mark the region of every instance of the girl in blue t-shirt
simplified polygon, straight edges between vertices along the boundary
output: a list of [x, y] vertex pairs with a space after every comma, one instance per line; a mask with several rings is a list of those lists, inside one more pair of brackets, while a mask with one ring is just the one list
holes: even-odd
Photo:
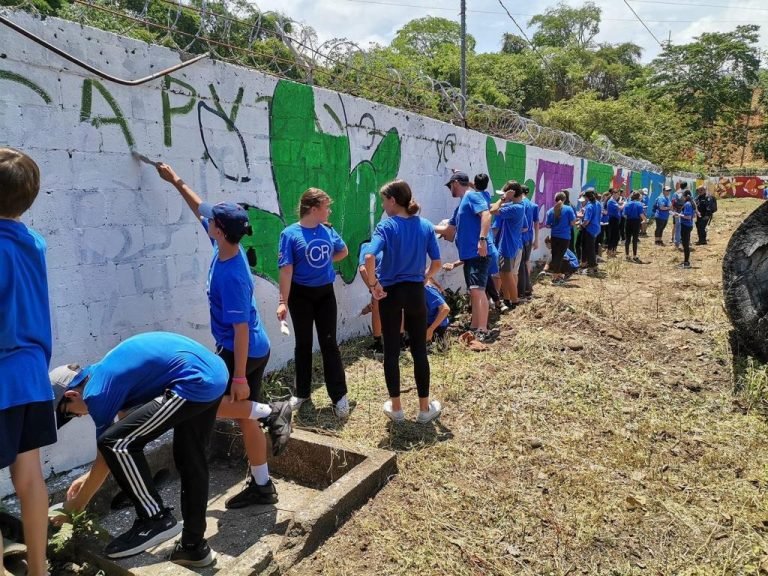
[[624, 205], [623, 212], [626, 219], [625, 248], [625, 252], [626, 260], [630, 261], [629, 250], [630, 243], [632, 244], [633, 256], [632, 260], [636, 262], [640, 262], [637, 253], [641, 223], [646, 220], [645, 209], [640, 201], [642, 195], [638, 192], [633, 192], [631, 196], [631, 200]]
[[575, 212], [571, 206], [565, 204], [567, 197], [566, 192], [562, 191], [555, 195], [555, 206], [549, 209], [546, 214], [545, 223], [551, 230], [551, 255], [550, 270], [555, 276], [553, 280], [555, 284], [562, 282], [564, 276], [562, 269], [562, 263], [563, 257], [571, 241], [572, 226], [576, 218]]
[[597, 237], [601, 229], [602, 205], [597, 201], [594, 189], [590, 188], [583, 193], [586, 200], [581, 225], [581, 233], [583, 234], [582, 247], [582, 260], [586, 261], [588, 271], [594, 274], [597, 270]]
[[[402, 316], [409, 336], [420, 409], [416, 422], [427, 423], [440, 416], [442, 408], [440, 401], [429, 399], [430, 369], [427, 354], [427, 313], [424, 285], [440, 268], [440, 254], [433, 226], [430, 222], [418, 216], [419, 206], [413, 199], [409, 185], [404, 180], [395, 180], [383, 186], [380, 191], [383, 207], [388, 217], [378, 224], [366, 252], [365, 263], [371, 293], [379, 302], [384, 348], [384, 374], [390, 398], [384, 404], [384, 412], [394, 422], [404, 421], [404, 413], [401, 407], [399, 358], [400, 352], [400, 321]], [[380, 269], [376, 271], [375, 255], [383, 253]], [[427, 255], [431, 261], [425, 276]]]
[[349, 414], [345, 373], [337, 341], [337, 303], [333, 287], [336, 273], [333, 264], [348, 256], [348, 249], [341, 237], [327, 223], [331, 213], [331, 199], [327, 193], [317, 188], [310, 188], [301, 197], [299, 207], [300, 220], [284, 229], [280, 236], [278, 260], [279, 272], [279, 300], [276, 317], [283, 322], [290, 310], [295, 336], [295, 395], [289, 400], [296, 410], [311, 397], [313, 325], [316, 329], [323, 362], [323, 370], [327, 391], [338, 417], [343, 418]]
[[690, 240], [695, 216], [697, 212], [693, 202], [690, 190], [685, 189], [682, 198], [684, 203], [679, 215], [680, 223], [680, 237], [684, 255], [684, 262], [678, 267], [687, 269], [691, 267], [690, 260]]

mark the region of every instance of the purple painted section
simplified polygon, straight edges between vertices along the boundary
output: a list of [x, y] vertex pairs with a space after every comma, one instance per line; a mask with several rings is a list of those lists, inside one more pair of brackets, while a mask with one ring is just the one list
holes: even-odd
[[[574, 171], [574, 166], [543, 160], [539, 160], [535, 185], [536, 193], [536, 201], [539, 207], [539, 217], [540, 223], [543, 223], [546, 211], [554, 205], [554, 197], [561, 189], [571, 189], [573, 185]], [[571, 198], [572, 201], [576, 199]]]

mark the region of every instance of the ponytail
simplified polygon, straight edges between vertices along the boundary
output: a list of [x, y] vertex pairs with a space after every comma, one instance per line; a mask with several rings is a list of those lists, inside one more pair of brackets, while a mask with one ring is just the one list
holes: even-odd
[[565, 192], [561, 191], [555, 195], [555, 199], [556, 203], [554, 207], [554, 220], [555, 224], [559, 223], [560, 218], [563, 206], [567, 196]]
[[420, 207], [418, 203], [411, 199], [406, 209], [407, 214], [411, 216], [415, 215], [420, 211]]

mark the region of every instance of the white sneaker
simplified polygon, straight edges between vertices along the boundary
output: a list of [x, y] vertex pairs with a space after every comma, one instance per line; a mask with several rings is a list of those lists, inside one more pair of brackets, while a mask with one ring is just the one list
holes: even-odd
[[501, 313], [505, 313], [509, 311], [509, 307], [502, 303], [499, 309], [499, 310]]
[[386, 415], [394, 422], [402, 422], [405, 418], [404, 413], [402, 409], [398, 411], [393, 411], [392, 406], [391, 400], [387, 400], [383, 406], [383, 410]]
[[429, 411], [420, 411], [416, 419], [417, 423], [424, 424], [431, 422], [440, 416], [442, 408], [442, 406], [440, 402], [436, 400], [432, 400], [429, 404]]
[[334, 412], [337, 418], [344, 419], [348, 417], [350, 409], [348, 400], [345, 394], [333, 407]]
[[289, 400], [289, 404], [294, 412], [299, 410], [300, 406], [309, 400], [309, 398], [300, 398], [295, 396], [291, 396]]

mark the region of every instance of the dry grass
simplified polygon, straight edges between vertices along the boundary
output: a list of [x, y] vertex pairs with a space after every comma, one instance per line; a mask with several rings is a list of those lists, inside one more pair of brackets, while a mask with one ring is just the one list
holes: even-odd
[[[292, 574], [356, 575], [413, 574], [756, 574], [768, 565], [768, 530], [766, 420], [756, 401], [768, 387], [765, 368], [753, 365], [742, 370], [743, 394], [735, 394], [726, 320], [721, 301], [721, 256], [731, 232], [756, 203], [724, 200], [711, 228], [712, 244], [693, 253], [694, 271], [676, 270], [680, 255], [671, 247], [657, 248], [644, 238], [640, 250], [645, 266], [614, 260], [604, 265], [605, 278], [578, 277], [568, 289], [538, 284], [534, 302], [501, 319], [502, 338], [487, 352], [473, 355], [456, 344], [446, 353], [431, 356], [433, 395], [446, 403], [440, 423], [430, 428], [408, 424], [392, 429], [380, 410], [387, 393], [380, 364], [360, 354], [360, 342], [344, 347], [353, 413], [343, 427], [330, 414], [324, 389], [314, 391], [319, 412], [303, 411], [298, 424], [337, 434], [350, 441], [398, 451], [399, 474], [316, 553], [292, 570]], [[406, 413], [412, 420], [416, 409], [415, 390], [404, 395]], [[576, 353], [562, 345], [567, 338], [580, 340], [586, 348]], [[403, 360], [404, 387], [412, 386], [411, 363]]]

